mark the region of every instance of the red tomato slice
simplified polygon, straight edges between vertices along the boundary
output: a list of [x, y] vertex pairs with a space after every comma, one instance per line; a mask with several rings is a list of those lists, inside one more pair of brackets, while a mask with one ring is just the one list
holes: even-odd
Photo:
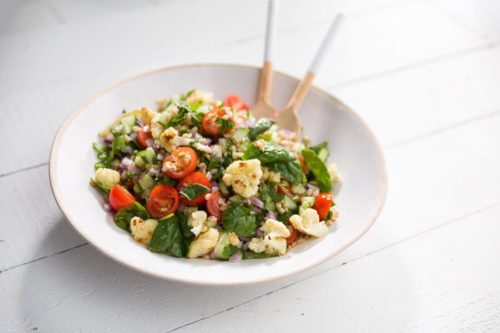
[[138, 145], [144, 149], [148, 148], [149, 147], [147, 141], [147, 140], [152, 138], [151, 132], [145, 132], [144, 130], [140, 129], [137, 133], [137, 141]]
[[243, 103], [243, 102], [239, 96], [233, 94], [227, 96], [224, 101], [224, 105], [232, 108], [238, 111], [243, 110], [249, 110], [249, 108], [247, 104]]
[[[211, 185], [210, 181], [204, 173], [200, 172], [193, 172], [181, 180], [176, 188], [180, 191], [183, 188], [191, 184], [198, 184], [206, 186], [210, 189]], [[197, 206], [202, 204], [206, 201], [205, 197], [207, 193], [201, 195], [191, 200], [190, 200], [185, 197], [181, 195], [181, 202], [189, 206]]]
[[163, 160], [162, 165], [162, 170], [170, 177], [176, 179], [180, 179], [185, 177], [191, 173], [195, 170], [198, 164], [199, 160], [196, 153], [192, 148], [188, 147], [179, 147]]
[[136, 200], [132, 194], [123, 187], [117, 184], [110, 189], [109, 195], [109, 201], [114, 210], [117, 211], [121, 209], [129, 206], [136, 202]]
[[149, 214], [150, 215], [155, 218], [160, 219], [176, 211], [179, 205], [180, 198], [178, 193], [175, 188], [167, 185], [157, 185], [152, 189], [149, 197], [146, 204], [146, 207]]
[[[224, 117], [226, 114], [226, 112], [218, 107], [207, 112], [203, 117], [201, 121], [202, 127], [204, 131], [208, 134], [213, 137], [217, 137], [223, 134], [222, 132], [221, 134], [221, 126], [215, 122], [218, 120], [216, 119]], [[231, 120], [232, 122], [232, 119], [228, 119]], [[226, 131], [228, 130], [227, 128]]]
[[290, 231], [290, 236], [287, 238], [286, 239], [287, 245], [290, 245], [294, 243], [297, 239], [299, 234], [298, 230], [294, 228], [294, 227], [290, 225], [288, 228]]
[[221, 213], [219, 205], [219, 199], [220, 197], [219, 192], [214, 192], [212, 193], [211, 193], [208, 200], [207, 201], [207, 209], [210, 215], [216, 217], [219, 222], [221, 219]]
[[317, 211], [319, 216], [321, 220], [324, 220], [327, 216], [329, 211], [333, 204], [333, 197], [331, 193], [320, 193], [317, 197], [316, 195], [315, 202], [313, 208]]

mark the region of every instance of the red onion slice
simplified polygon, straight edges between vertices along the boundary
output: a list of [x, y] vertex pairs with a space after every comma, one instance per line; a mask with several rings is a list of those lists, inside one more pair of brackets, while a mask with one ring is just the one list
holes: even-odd
[[235, 262], [243, 260], [242, 259], [242, 253], [239, 251], [233, 254], [233, 255], [229, 257], [229, 261], [231, 262]]
[[264, 207], [264, 203], [259, 199], [255, 197], [252, 197], [250, 200], [251, 203], [258, 208], [262, 209]]

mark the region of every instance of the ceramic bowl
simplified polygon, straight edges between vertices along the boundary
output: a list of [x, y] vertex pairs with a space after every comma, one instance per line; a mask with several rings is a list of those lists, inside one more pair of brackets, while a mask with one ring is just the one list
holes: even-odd
[[[93, 174], [93, 166], [96, 159], [90, 143], [97, 141], [97, 133], [118, 116], [123, 108], [128, 110], [145, 106], [154, 108], [154, 101], [195, 88], [211, 92], [219, 99], [234, 92], [251, 105], [255, 101], [259, 78], [259, 68], [239, 65], [205, 64], [195, 64], [161, 69], [139, 75], [118, 83], [102, 91], [84, 103], [63, 122], [54, 140], [50, 158], [50, 179], [53, 192], [59, 206], [75, 229], [96, 248], [111, 258], [135, 270], [158, 277], [182, 282], [209, 285], [232, 285], [256, 283], [285, 277], [308, 269], [338, 254], [365, 234], [380, 213], [385, 200], [387, 183], [384, 159], [377, 141], [368, 127], [354, 112], [329, 93], [313, 87], [306, 98], [299, 113], [305, 134], [314, 142], [328, 141], [332, 153], [328, 162], [336, 162], [342, 176], [342, 183], [336, 194], [336, 202], [340, 215], [337, 225], [323, 238], [311, 240], [297, 246], [284, 256], [268, 259], [229, 262], [181, 259], [151, 252], [131, 238], [129, 234], [115, 226], [111, 214], [103, 210], [103, 202], [99, 195], [88, 183]], [[276, 72], [273, 84], [273, 104], [278, 108], [283, 108], [299, 80], [286, 74]]]

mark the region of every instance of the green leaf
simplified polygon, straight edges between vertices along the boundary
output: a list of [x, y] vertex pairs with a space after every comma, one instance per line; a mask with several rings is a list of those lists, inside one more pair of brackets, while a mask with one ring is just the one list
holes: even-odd
[[187, 105], [183, 103], [179, 103], [177, 104], [178, 112], [175, 116], [170, 119], [166, 127], [174, 127], [178, 125], [184, 121], [187, 117], [187, 114], [191, 111], [188, 105]]
[[243, 157], [246, 160], [255, 158], [261, 161], [261, 163], [274, 171], [279, 172], [283, 178], [294, 184], [302, 183], [303, 177], [302, 167], [297, 159], [288, 149], [276, 145], [266, 144], [261, 150], [252, 144], [246, 150]]
[[187, 223], [188, 219], [188, 218], [185, 214], [178, 212], [174, 213], [176, 214], [181, 232], [185, 240], [189, 243], [194, 238], [194, 234], [190, 231], [191, 227], [189, 227]]
[[283, 163], [285, 162], [279, 162], [267, 164], [265, 165], [274, 171], [279, 172], [283, 178], [287, 180], [293, 184], [298, 184], [302, 182], [303, 178], [303, 174], [302, 167], [299, 161], [296, 159], [289, 162]]
[[275, 211], [276, 209], [275, 203], [281, 201], [283, 198], [283, 194], [279, 193], [276, 189], [276, 185], [272, 183], [268, 183], [261, 188], [260, 189], [260, 194], [261, 198], [264, 203], [264, 208], [269, 211]]
[[254, 144], [250, 144], [246, 150], [243, 157], [245, 160], [254, 159], [259, 159], [262, 163], [285, 162], [293, 161], [296, 157], [286, 148], [271, 144], [267, 144], [259, 150]]
[[265, 118], [261, 118], [256, 122], [255, 127], [251, 128], [249, 132], [249, 138], [254, 141], [256, 137], [261, 134], [267, 131], [274, 123], [272, 120]]
[[224, 168], [221, 159], [217, 157], [213, 157], [208, 161], [207, 166], [207, 170], [209, 171], [216, 170], [216, 172], [212, 172], [212, 180], [218, 181], [223, 175], [224, 171]]
[[329, 173], [325, 164], [312, 149], [307, 148], [301, 151], [305, 161], [308, 168], [312, 173], [317, 182], [321, 192], [326, 193], [331, 192], [332, 188], [332, 182]]
[[217, 124], [220, 126], [221, 126], [221, 132], [224, 133], [229, 129], [234, 128], [234, 124], [231, 120], [222, 118], [217, 118], [215, 122]]
[[255, 216], [251, 214], [251, 208], [242, 206], [239, 204], [232, 203], [224, 212], [222, 218], [222, 222], [225, 230], [234, 232], [240, 236], [245, 237], [249, 237], [254, 235], [257, 227], [257, 221]]
[[115, 215], [114, 219], [116, 225], [122, 229], [130, 232], [130, 221], [133, 217], [137, 216], [143, 219], [147, 219], [149, 218], [146, 210], [140, 203], [136, 202], [135, 203], [127, 207], [120, 209]]
[[210, 192], [209, 188], [203, 185], [199, 184], [191, 184], [181, 189], [179, 193], [187, 199], [192, 200], [206, 193]]
[[250, 250], [245, 250], [247, 251], [242, 251], [243, 256], [243, 260], [260, 259], [275, 257], [272, 255], [270, 255], [264, 252], [260, 253], [257, 253]]
[[160, 220], [152, 236], [149, 246], [149, 251], [163, 253], [169, 251], [173, 256], [180, 257], [185, 257], [187, 254], [187, 247], [180, 228], [177, 215], [171, 214]]
[[109, 194], [110, 188], [101, 184], [97, 182], [93, 179], [91, 179], [90, 182], [91, 185], [101, 192], [102, 195], [106, 198], [107, 198]]
[[228, 245], [223, 248], [221, 255], [218, 259], [223, 259], [221, 260], [228, 259], [234, 254], [240, 251], [241, 249], [237, 247], [232, 245]]

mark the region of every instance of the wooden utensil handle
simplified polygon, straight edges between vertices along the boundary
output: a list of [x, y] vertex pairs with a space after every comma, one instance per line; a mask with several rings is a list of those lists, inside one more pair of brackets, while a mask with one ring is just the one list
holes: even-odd
[[304, 99], [308, 92], [311, 86], [315, 76], [313, 72], [308, 71], [300, 83], [299, 83], [294, 92], [288, 103], [287, 108], [292, 107], [295, 113], [299, 109], [302, 104]]
[[259, 90], [259, 99], [262, 99], [266, 101], [266, 102], [270, 102], [271, 94], [272, 82], [273, 72], [272, 63], [270, 62], [264, 62], [263, 66], [261, 70]]

